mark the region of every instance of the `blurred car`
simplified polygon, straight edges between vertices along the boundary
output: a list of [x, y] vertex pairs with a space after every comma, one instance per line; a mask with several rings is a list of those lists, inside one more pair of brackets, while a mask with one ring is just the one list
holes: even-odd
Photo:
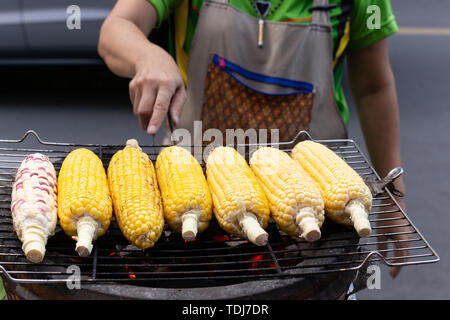
[[56, 63], [102, 63], [97, 53], [97, 46], [99, 31], [103, 21], [110, 12], [117, 0], [0, 0], [0, 64], [12, 64], [33, 63], [37, 64]]

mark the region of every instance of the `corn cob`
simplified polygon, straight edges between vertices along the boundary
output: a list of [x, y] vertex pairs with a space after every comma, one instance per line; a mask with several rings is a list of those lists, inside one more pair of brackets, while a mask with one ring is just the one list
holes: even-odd
[[64, 160], [58, 178], [58, 215], [60, 220], [60, 224], [65, 233], [70, 236], [76, 241], [76, 250], [80, 256], [88, 256], [92, 250], [92, 242], [102, 235], [104, 235], [109, 227], [112, 215], [112, 205], [105, 171], [101, 160], [91, 151], [84, 148], [73, 150]]
[[17, 172], [12, 189], [11, 202], [11, 208], [14, 228], [19, 238], [23, 243], [22, 248], [28, 260], [35, 263], [42, 262], [46, 251], [45, 247], [48, 237], [54, 234], [57, 221], [57, 188], [56, 173], [53, 165], [45, 155], [36, 153], [26, 157], [22, 162]]
[[278, 149], [269, 147], [262, 147], [253, 154], [250, 160], [250, 165], [265, 192], [273, 218], [281, 230], [292, 236], [300, 236], [304, 238], [308, 241], [317, 241], [321, 236], [320, 228], [324, 220], [324, 203], [318, 186], [314, 180], [303, 170], [301, 166], [286, 153]]
[[193, 240], [196, 236], [198, 232], [202, 232], [207, 228], [212, 217], [212, 201], [210, 192], [200, 164], [197, 161], [186, 149], [174, 146], [163, 149], [157, 158], [156, 165], [156, 172], [163, 202], [165, 220], [170, 228], [181, 234], [184, 240]]
[[338, 223], [346, 225], [353, 225], [359, 235], [363, 237], [370, 235], [371, 231], [371, 227], [368, 218], [368, 214], [371, 210], [372, 198], [371, 192], [360, 176], [349, 165], [330, 149], [323, 145], [312, 141], [307, 140], [297, 144], [292, 152], [292, 156], [312, 177], [319, 184], [324, 201], [326, 214], [329, 218]]
[[143, 250], [153, 246], [158, 240], [162, 233], [164, 225], [164, 220], [160, 195], [155, 170], [152, 163], [147, 155], [141, 149], [136, 140], [131, 139], [127, 141], [125, 148], [115, 153], [110, 162], [108, 169], [108, 178], [117, 222], [125, 238], [132, 244]]
[[213, 150], [207, 159], [207, 179], [212, 195], [214, 207], [214, 213], [221, 227], [229, 233], [240, 237], [247, 238], [253, 243], [257, 245], [266, 245], [268, 238], [268, 233], [263, 229], [267, 227], [270, 214], [268, 203], [263, 190], [244, 158], [233, 148], [227, 147], [220, 147]]

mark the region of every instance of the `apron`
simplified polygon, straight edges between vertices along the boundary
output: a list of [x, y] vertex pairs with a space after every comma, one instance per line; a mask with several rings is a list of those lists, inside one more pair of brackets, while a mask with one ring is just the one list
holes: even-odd
[[[243, 12], [230, 5], [227, 0], [205, 0], [199, 18], [189, 54], [188, 70], [187, 100], [176, 128], [186, 128], [194, 138], [192, 142], [196, 145], [203, 144], [203, 133], [210, 128], [215, 128], [224, 133], [227, 128], [236, 129], [280, 129], [279, 136], [280, 142], [293, 140], [301, 129], [307, 130], [314, 139], [335, 139], [347, 137], [346, 127], [336, 105], [332, 64], [332, 40], [330, 19], [328, 10], [314, 10], [311, 24], [299, 24], [270, 21], [264, 21], [263, 46], [258, 46], [258, 37], [259, 19]], [[328, 6], [328, 0], [314, 0], [314, 6]], [[195, 120], [202, 120], [201, 128], [194, 129]]]

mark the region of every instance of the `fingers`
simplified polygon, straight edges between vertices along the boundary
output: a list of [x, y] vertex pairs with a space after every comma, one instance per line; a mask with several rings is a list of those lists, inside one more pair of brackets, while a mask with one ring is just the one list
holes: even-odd
[[144, 130], [151, 134], [156, 134], [160, 127], [169, 109], [172, 120], [175, 125], [178, 123], [184, 103], [186, 99], [186, 93], [183, 81], [177, 81], [162, 77], [158, 79], [147, 76], [137, 76], [130, 82], [129, 89], [130, 100], [133, 104], [133, 113], [138, 117], [140, 126]]
[[[406, 258], [400, 258], [406, 256], [410, 253], [407, 249], [408, 245], [409, 247], [409, 242], [400, 242], [395, 244], [395, 248], [394, 255], [397, 258], [391, 260], [390, 263], [401, 263], [406, 261]], [[378, 246], [378, 250], [382, 255], [385, 258], [389, 257], [388, 256], [387, 252], [388, 246], [386, 243], [379, 243]], [[396, 278], [400, 272], [402, 268], [401, 266], [394, 266], [389, 269], [389, 273], [392, 278]], [[384, 237], [382, 238], [384, 239], [379, 241], [385, 241], [388, 239]], [[406, 248], [403, 250], [401, 249]]]
[[389, 271], [390, 276], [395, 279], [398, 275], [400, 272], [402, 268], [401, 266], [397, 266], [395, 267], [391, 267]]
[[156, 94], [156, 88], [150, 83], [143, 85], [137, 85], [137, 83], [132, 81], [130, 84], [130, 99], [132, 99], [133, 107], [133, 112], [138, 118], [141, 129], [146, 130], [152, 113], [153, 105], [155, 100]]
[[[400, 266], [395, 266], [390, 268], [389, 273], [392, 278], [396, 278], [400, 272], [402, 267]], [[395, 256], [398, 257], [406, 256], [409, 254], [408, 251], [408, 250], [404, 251], [400, 251], [402, 252], [396, 251], [395, 252]], [[394, 259], [390, 262], [393, 263], [400, 263], [405, 262], [408, 260], [404, 258], [400, 258], [398, 259]]]
[[[378, 239], [379, 242], [377, 248], [384, 258], [388, 258], [388, 251], [393, 252], [394, 258], [388, 262], [396, 264], [402, 263], [407, 261], [407, 258], [403, 258], [409, 255], [409, 251], [408, 249], [410, 245], [411, 234], [401, 234], [388, 237], [384, 236], [379, 236]], [[402, 268], [401, 266], [394, 266], [390, 268], [389, 273], [392, 278], [396, 278], [400, 272]], [[394, 249], [388, 250], [388, 245], [386, 242], [390, 239], [394, 241]], [[400, 230], [394, 230], [397, 232], [403, 232], [407, 231], [405, 226], [404, 228], [397, 228]]]
[[181, 115], [182, 110], [187, 97], [185, 88], [182, 86], [176, 91], [174, 96], [173, 96], [170, 108], [170, 114], [172, 121], [174, 125], [178, 125], [177, 124]]
[[154, 103], [150, 121], [147, 128], [147, 134], [156, 134], [160, 127], [162, 123], [169, 108], [175, 89], [173, 89], [169, 86], [160, 86]]
[[379, 236], [378, 238], [378, 242], [377, 249], [379, 253], [381, 253], [384, 258], [388, 257], [387, 256], [387, 251], [386, 253], [387, 247], [387, 242], [386, 244], [387, 238], [388, 237], [383, 236]]
[[136, 88], [135, 81], [134, 79], [130, 81], [129, 86], [129, 96], [131, 103], [132, 101], [133, 107], [133, 113], [136, 114], [136, 106], [135, 102], [136, 94]]
[[[410, 245], [410, 243], [408, 240], [412, 239], [410, 234], [404, 234], [402, 235], [393, 236], [393, 239], [398, 241], [395, 244], [395, 249], [394, 254], [395, 258], [390, 262], [395, 263], [402, 263], [407, 261], [407, 258], [403, 258], [409, 255], [409, 251], [408, 249]], [[391, 268], [389, 272], [391, 276], [393, 278], [397, 277], [401, 270], [401, 266], [396, 266]]]
[[[390, 213], [383, 214], [377, 222], [377, 226], [382, 228], [377, 229], [381, 235], [377, 237], [379, 242], [377, 248], [384, 258], [390, 258], [388, 262], [395, 264], [404, 262], [408, 259], [402, 257], [409, 256], [409, 251], [408, 249], [411, 244], [410, 240], [411, 238], [411, 231], [408, 220], [406, 220], [401, 212], [398, 212], [398, 208], [393, 204], [391, 200], [387, 200], [382, 202], [391, 205], [384, 208], [387, 211], [394, 211]], [[397, 277], [401, 270], [401, 266], [395, 266], [390, 268], [389, 273], [393, 278]]]
[[151, 118], [154, 111], [154, 105], [156, 98], [157, 93], [156, 88], [150, 87], [147, 91], [143, 92], [139, 103], [138, 111], [138, 115], [142, 130], [146, 130], [147, 129], [150, 119]]

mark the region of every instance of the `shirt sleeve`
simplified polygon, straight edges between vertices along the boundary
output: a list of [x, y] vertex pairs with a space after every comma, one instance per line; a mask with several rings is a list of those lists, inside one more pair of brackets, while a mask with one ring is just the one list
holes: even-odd
[[[348, 47], [350, 51], [364, 48], [373, 44], [397, 32], [398, 30], [398, 26], [393, 13], [390, 0], [359, 0], [355, 2], [355, 6], [351, 15], [350, 28], [350, 39]], [[379, 13], [379, 19], [375, 16]], [[375, 24], [379, 21], [379, 25]]]
[[167, 19], [172, 12], [173, 10], [182, 0], [148, 0], [150, 4], [152, 4], [154, 7], [157, 13], [158, 17], [157, 25], [154, 27], [158, 28], [165, 19]]

